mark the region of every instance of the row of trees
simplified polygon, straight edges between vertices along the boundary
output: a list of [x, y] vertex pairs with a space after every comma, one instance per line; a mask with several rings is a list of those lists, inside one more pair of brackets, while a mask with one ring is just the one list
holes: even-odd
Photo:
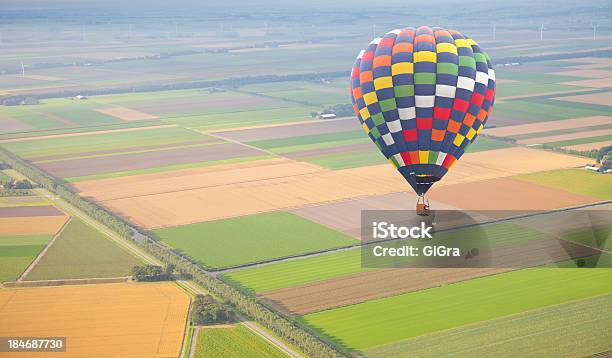
[[[33, 100], [49, 98], [55, 98], [74, 97], [78, 95], [91, 96], [96, 95], [115, 94], [131, 92], [152, 92], [185, 89], [194, 89], [216, 87], [237, 87], [252, 84], [293, 81], [312, 81], [324, 78], [347, 76], [349, 75], [349, 71], [336, 71], [334, 72], [280, 75], [275, 74], [237, 77], [220, 80], [198, 81], [163, 84], [150, 84], [128, 87], [116, 87], [100, 88], [85, 90], [68, 90], [43, 93], [31, 96]], [[23, 100], [23, 96], [5, 96], [0, 98], [0, 103], [10, 102]]]
[[147, 251], [165, 263], [174, 265], [176, 271], [183, 275], [192, 277], [194, 281], [238, 311], [256, 321], [274, 332], [288, 342], [298, 347], [308, 355], [314, 357], [329, 357], [344, 356], [339, 347], [334, 348], [321, 340], [308, 328], [302, 326], [296, 321], [288, 317], [284, 317], [261, 304], [255, 298], [244, 295], [238, 290], [206, 272], [194, 262], [134, 229], [122, 219], [104, 209], [74, 193], [60, 182], [33, 167], [29, 163], [0, 147], [0, 161], [4, 161], [15, 169], [78, 208], [124, 237], [137, 243]]
[[197, 295], [192, 303], [191, 314], [191, 322], [196, 325], [201, 325], [217, 323], [225, 323], [233, 321], [235, 317], [235, 313], [226, 306], [218, 302], [210, 295]]
[[159, 281], [165, 281], [173, 279], [174, 265], [169, 264], [165, 267], [154, 265], [134, 266], [132, 269], [132, 277], [138, 281], [148, 282]]
[[1, 183], [5, 190], [28, 190], [33, 188], [32, 184], [29, 180], [25, 179], [24, 179], [19, 181], [13, 180]]

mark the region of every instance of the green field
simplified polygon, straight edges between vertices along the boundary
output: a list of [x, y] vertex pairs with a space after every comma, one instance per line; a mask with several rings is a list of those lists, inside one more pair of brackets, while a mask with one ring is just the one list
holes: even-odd
[[569, 140], [560, 141], [554, 142], [549, 142], [545, 143], [547, 146], [560, 147], [583, 144], [594, 143], [612, 140], [612, 135], [603, 135], [601, 136], [596, 136], [584, 138], [580, 138]]
[[195, 353], [195, 357], [199, 358], [218, 357], [251, 357], [255, 358], [259, 357], [263, 358], [286, 357], [283, 353], [243, 326], [238, 325], [230, 328], [201, 328], [198, 334]]
[[[550, 83], [544, 83], [529, 81], [521, 81], [513, 83], [505, 83], [499, 86], [495, 97], [501, 98], [513, 96], [520, 96], [534, 94], [534, 95], [564, 91], [577, 90], [585, 89], [582, 87]], [[574, 78], [574, 80], [578, 80], [581, 78]]]
[[365, 270], [361, 265], [359, 249], [350, 249], [350, 250], [310, 257], [305, 259], [293, 260], [269, 265], [234, 271], [223, 275], [224, 279], [236, 285], [253, 294], [284, 287], [288, 287], [305, 283], [318, 281], [355, 273]]
[[313, 105], [317, 105], [321, 107], [349, 102], [348, 89], [348, 84], [344, 81], [335, 80], [330, 83], [314, 82], [291, 82], [263, 84], [249, 85], [241, 87], [241, 90], [273, 97], [290, 101], [307, 102]]
[[510, 143], [506, 142], [492, 139], [484, 137], [478, 137], [475, 141], [470, 144], [469, 145], [466, 150], [466, 153], [484, 151], [499, 149], [508, 148], [514, 146]]
[[11, 107], [7, 106], [0, 106], [0, 116], [4, 115], [17, 120], [31, 127], [32, 130], [42, 130], [73, 127], [115, 124], [123, 121], [119, 119], [96, 111], [94, 109], [103, 108], [106, 106], [101, 106], [85, 101], [75, 101], [62, 98], [60, 99], [51, 99], [45, 100], [36, 105], [18, 106]]
[[574, 193], [607, 200], [612, 199], [612, 176], [598, 173], [591, 172], [581, 169], [568, 169], [562, 170], [528, 174], [517, 176], [518, 179], [557, 188]]
[[311, 156], [300, 158], [300, 160], [315, 164], [327, 168], [335, 170], [383, 164], [388, 163], [384, 156], [380, 153], [373, 144], [371, 150], [354, 151], [342, 153], [325, 155]]
[[10, 181], [12, 181], [12, 177], [11, 177], [7, 174], [4, 171], [0, 170], [0, 183], [12, 182]]
[[130, 254], [102, 234], [80, 220], [73, 218], [50, 248], [26, 278], [28, 280], [40, 280], [86, 278], [116, 277], [129, 275], [133, 266], [142, 264], [140, 260]]
[[332, 341], [350, 350], [361, 350], [410, 338], [474, 323], [498, 318], [562, 303], [612, 292], [612, 269], [526, 269], [517, 271], [485, 277], [420, 291], [365, 302], [358, 304], [315, 313], [303, 316], [301, 320]]
[[404, 357], [407, 352], [416, 357], [513, 357], [522, 356], [555, 357], [583, 357], [612, 350], [612, 313], [611, 309], [612, 295], [608, 294], [526, 312], [490, 321], [482, 322], [369, 349], [364, 352], [367, 357]]
[[500, 103], [495, 103], [493, 111], [491, 123], [494, 123], [494, 118], [499, 115], [511, 118], [515, 118], [525, 123], [576, 118], [603, 115], [610, 115], [611, 111], [594, 105], [581, 105], [564, 101], [557, 100], [537, 99], [522, 99], [520, 100], [510, 100]]
[[[563, 239], [572, 241], [591, 247], [593, 247], [609, 251], [612, 250], [612, 228], [608, 220], [608, 224], [598, 225], [590, 228], [567, 233], [563, 237]], [[606, 263], [609, 263], [612, 258], [612, 254], [608, 253], [602, 253], [599, 262], [600, 267]], [[610, 215], [606, 210], [602, 212], [597, 212], [592, 217], [593, 219], [602, 220], [601, 215]]]
[[29, 235], [25, 236], [0, 236], [0, 282], [13, 281], [17, 279], [48, 243], [51, 238], [50, 235]]
[[294, 137], [274, 139], [247, 142], [247, 144], [277, 153], [281, 153], [292, 152], [300, 150], [322, 148], [334, 146], [338, 142], [342, 142], [342, 144], [348, 144], [369, 141], [363, 130], [355, 130], [355, 131], [332, 133]]
[[202, 114], [187, 116], [178, 116], [162, 119], [166, 122], [201, 130], [211, 131], [232, 128], [295, 122], [296, 121], [313, 120], [309, 113], [317, 109], [296, 105], [289, 107], [269, 109], [245, 109], [241, 107], [236, 108], [232, 107], [226, 113], [216, 114]]
[[290, 213], [284, 212], [275, 212], [241, 217], [160, 229], [153, 232], [166, 244], [182, 252], [206, 266], [218, 268], [239, 265], [310, 252], [319, 251], [331, 248], [355, 244], [357, 240]]
[[22, 157], [28, 158], [40, 156], [62, 155], [107, 150], [116, 150], [144, 146], [174, 144], [189, 141], [208, 141], [213, 140], [211, 137], [186, 129], [178, 127], [171, 127], [167, 128], [156, 128], [133, 131], [95, 134], [67, 137], [61, 137], [3, 143], [2, 146], [16, 154]]
[[[229, 282], [252, 294], [280, 288], [289, 287], [306, 283], [324, 280], [369, 270], [361, 264], [361, 249], [352, 249], [344, 251], [257, 267], [234, 271], [222, 276]], [[482, 232], [486, 235], [488, 243], [492, 246], [499, 246], [519, 244], [524, 241], [542, 239], [542, 234], [534, 230], [511, 223], [496, 223], [489, 225], [485, 225], [478, 228], [467, 228], [459, 231], [440, 233], [436, 236], [436, 240], [451, 240], [459, 233], [473, 237]]]

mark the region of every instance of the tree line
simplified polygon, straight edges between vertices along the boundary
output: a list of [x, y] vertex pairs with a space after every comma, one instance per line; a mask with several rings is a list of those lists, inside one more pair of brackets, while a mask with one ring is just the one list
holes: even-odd
[[209, 292], [221, 299], [237, 311], [263, 325], [288, 342], [298, 347], [310, 357], [331, 357], [348, 356], [348, 353], [342, 351], [341, 347], [332, 346], [318, 338], [315, 332], [309, 328], [301, 325], [292, 318], [283, 316], [258, 302], [255, 298], [247, 296], [231, 286], [217, 278], [212, 276], [195, 263], [164, 245], [152, 239], [126, 222], [121, 218], [87, 199], [81, 197], [73, 192], [60, 181], [39, 170], [4, 148], [0, 148], [0, 159], [38, 184], [86, 213], [90, 216], [111, 229], [126, 239], [136, 242], [141, 247], [167, 265], [174, 265], [175, 270], [181, 274], [190, 277]]

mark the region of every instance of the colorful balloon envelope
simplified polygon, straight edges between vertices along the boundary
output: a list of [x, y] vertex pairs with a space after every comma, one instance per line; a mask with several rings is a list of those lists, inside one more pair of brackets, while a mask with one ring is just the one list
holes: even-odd
[[355, 112], [366, 133], [384, 155], [397, 169], [419, 195], [424, 195], [434, 183], [440, 180], [460, 157], [483, 129], [492, 108], [495, 96], [495, 74], [489, 57], [475, 41], [456, 31], [423, 26], [416, 29], [408, 28], [388, 32], [384, 37], [374, 39], [357, 57], [351, 75], [350, 90]]

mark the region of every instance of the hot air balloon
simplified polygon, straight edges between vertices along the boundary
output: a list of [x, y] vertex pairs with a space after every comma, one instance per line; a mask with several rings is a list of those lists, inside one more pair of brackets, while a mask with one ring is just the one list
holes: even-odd
[[374, 39], [358, 56], [351, 71], [350, 92], [355, 112], [365, 132], [411, 186], [419, 197], [417, 204], [417, 214], [428, 215], [429, 205], [425, 195], [432, 185], [442, 178], [482, 131], [493, 106], [495, 95], [495, 74], [489, 57], [475, 41], [456, 31], [435, 27], [422, 26], [416, 29], [412, 28], [398, 29], [386, 33], [384, 37]]

